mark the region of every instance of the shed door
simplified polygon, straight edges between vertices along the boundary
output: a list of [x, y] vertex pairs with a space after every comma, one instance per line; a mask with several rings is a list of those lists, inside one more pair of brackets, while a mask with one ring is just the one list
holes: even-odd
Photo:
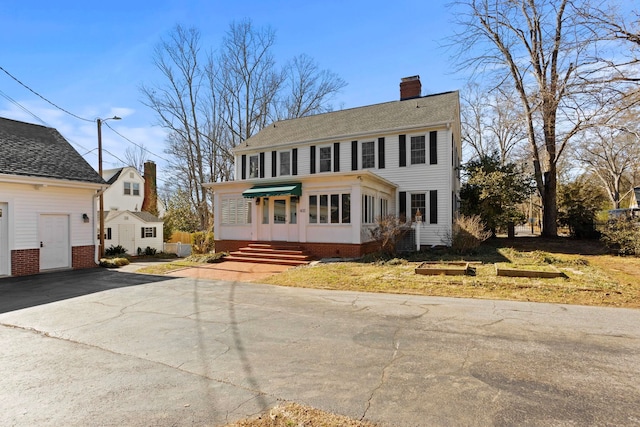
[[8, 265], [8, 207], [7, 203], [0, 203], [0, 276], [9, 274]]
[[120, 224], [118, 227], [119, 240], [118, 244], [123, 246], [127, 251], [129, 255], [137, 255], [135, 244], [135, 228], [134, 224]]
[[40, 247], [40, 270], [44, 270], [60, 268], [70, 268], [70, 254], [69, 219], [68, 215], [41, 214], [39, 221]]

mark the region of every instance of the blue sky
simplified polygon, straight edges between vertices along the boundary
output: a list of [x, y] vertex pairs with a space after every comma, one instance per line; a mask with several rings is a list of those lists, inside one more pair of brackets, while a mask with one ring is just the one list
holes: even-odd
[[[144, 146], [161, 157], [149, 156], [158, 163], [160, 178], [163, 174], [164, 131], [156, 125], [153, 112], [141, 103], [140, 85], [163, 81], [152, 63], [153, 47], [177, 24], [196, 27], [202, 32], [202, 48], [216, 49], [232, 21], [250, 18], [256, 26], [269, 26], [276, 31], [275, 58], [281, 64], [296, 55], [305, 53], [349, 83], [332, 103], [337, 108], [349, 108], [398, 99], [400, 78], [417, 74], [421, 76], [424, 94], [460, 89], [464, 82], [453, 74], [448, 52], [442, 47], [452, 30], [445, 1], [403, 0], [392, 1], [255, 1], [179, 0], [86, 2], [80, 1], [3, 0], [0, 6], [0, 66], [47, 99], [78, 116], [91, 120], [119, 115], [124, 120], [108, 123], [128, 139]], [[39, 121], [6, 98], [12, 99], [63, 134], [90, 163], [97, 169], [97, 139], [95, 122], [79, 120], [51, 106], [0, 71], [0, 116], [35, 123]], [[103, 126], [104, 169], [120, 166], [124, 151], [133, 145]]]

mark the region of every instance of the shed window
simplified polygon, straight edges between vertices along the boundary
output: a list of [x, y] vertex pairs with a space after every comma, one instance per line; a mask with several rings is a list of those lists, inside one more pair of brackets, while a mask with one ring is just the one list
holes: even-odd
[[156, 236], [156, 227], [142, 227], [141, 230], [141, 238], [155, 238]]

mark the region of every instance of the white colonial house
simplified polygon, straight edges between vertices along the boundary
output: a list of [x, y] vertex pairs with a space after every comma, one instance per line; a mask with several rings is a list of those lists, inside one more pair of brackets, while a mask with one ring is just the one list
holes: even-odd
[[154, 162], [146, 162], [144, 166], [145, 170], [145, 176], [141, 175], [135, 167], [127, 167], [104, 170], [103, 177], [110, 186], [103, 194], [105, 214], [105, 248], [120, 245], [127, 249], [128, 254], [135, 255], [149, 247], [159, 252], [163, 250], [163, 221], [158, 217], [146, 211], [146, 204], [155, 203], [160, 216], [165, 212], [164, 205], [158, 200], [155, 185], [156, 168]]
[[235, 150], [235, 181], [205, 184], [213, 189], [215, 243], [217, 251], [234, 251], [253, 242], [292, 242], [316, 257], [340, 256], [345, 257], [359, 256], [375, 249], [370, 232], [378, 217], [393, 213], [404, 219], [414, 228], [419, 227], [419, 246], [444, 245], [458, 207], [461, 136], [459, 96], [458, 91], [422, 96], [419, 76], [403, 78], [400, 86], [401, 100], [275, 122], [242, 143]]
[[58, 269], [96, 267], [98, 252], [95, 229], [98, 223], [96, 200], [99, 193], [108, 186], [100, 176], [61, 135], [56, 129], [23, 122], [0, 118], [0, 276], [20, 276]]

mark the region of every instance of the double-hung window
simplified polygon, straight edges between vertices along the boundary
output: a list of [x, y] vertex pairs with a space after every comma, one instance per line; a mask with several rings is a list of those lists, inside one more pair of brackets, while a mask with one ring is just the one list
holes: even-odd
[[425, 147], [425, 136], [423, 135], [421, 136], [415, 136], [411, 137], [411, 141], [410, 145], [411, 151], [410, 153], [411, 157], [411, 164], [426, 164]]
[[416, 214], [419, 209], [422, 218], [426, 218], [426, 197], [425, 193], [416, 193], [411, 195], [411, 220], [414, 221], [416, 220]]
[[291, 159], [289, 151], [284, 151], [279, 153], [280, 161], [280, 176], [283, 176], [290, 175], [291, 168], [290, 159]]
[[375, 152], [374, 141], [368, 142], [362, 142], [362, 168], [375, 168]]
[[124, 182], [124, 195], [131, 195], [131, 182]]
[[320, 172], [329, 172], [332, 170], [331, 165], [331, 146], [326, 146], [328, 147], [320, 147], [319, 151], [320, 153]]
[[257, 178], [259, 173], [259, 157], [258, 155], [254, 155], [249, 157], [249, 178]]

